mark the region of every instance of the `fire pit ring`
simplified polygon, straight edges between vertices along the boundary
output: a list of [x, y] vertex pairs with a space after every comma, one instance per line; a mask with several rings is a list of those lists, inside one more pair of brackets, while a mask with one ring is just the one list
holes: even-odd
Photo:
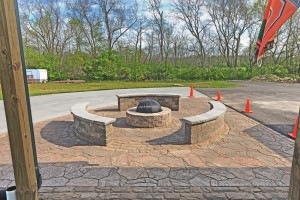
[[153, 113], [144, 113], [136, 112], [137, 107], [135, 107], [128, 109], [126, 112], [126, 120], [127, 124], [134, 127], [145, 128], [163, 127], [168, 126], [171, 122], [171, 109], [165, 107], [161, 107], [162, 111], [161, 112]]

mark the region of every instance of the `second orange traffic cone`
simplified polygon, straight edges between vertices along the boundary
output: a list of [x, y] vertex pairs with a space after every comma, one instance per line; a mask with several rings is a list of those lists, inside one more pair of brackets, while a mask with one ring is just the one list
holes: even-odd
[[244, 112], [247, 113], [252, 113], [253, 111], [251, 109], [250, 103], [250, 99], [247, 99], [246, 104], [246, 106]]
[[194, 94], [193, 85], [192, 83], [190, 86], [190, 93], [189, 98], [194, 98]]
[[293, 133], [289, 133], [288, 136], [293, 137], [291, 138], [295, 139], [297, 134], [298, 124], [299, 117], [297, 117], [296, 121], [294, 126]]
[[217, 99], [215, 100], [220, 101], [222, 100], [222, 99], [220, 90], [218, 90]]

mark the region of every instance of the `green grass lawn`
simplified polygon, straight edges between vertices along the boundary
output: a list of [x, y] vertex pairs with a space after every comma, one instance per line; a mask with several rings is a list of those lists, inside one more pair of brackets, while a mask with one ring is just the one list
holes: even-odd
[[[30, 96], [42, 95], [47, 94], [63, 93], [74, 92], [90, 91], [105, 90], [117, 89], [138, 88], [144, 88], [167, 87], [177, 87], [190, 86], [191, 82], [162, 82], [158, 81], [152, 82], [148, 81], [142, 82], [110, 82], [106, 81], [106, 82], [80, 83], [82, 84], [60, 84], [56, 83], [34, 84], [29, 84], [29, 88]], [[221, 88], [234, 87], [238, 86], [238, 84], [222, 81], [215, 81], [211, 82], [192, 82], [195, 88]], [[0, 90], [0, 99], [2, 99], [2, 90]]]

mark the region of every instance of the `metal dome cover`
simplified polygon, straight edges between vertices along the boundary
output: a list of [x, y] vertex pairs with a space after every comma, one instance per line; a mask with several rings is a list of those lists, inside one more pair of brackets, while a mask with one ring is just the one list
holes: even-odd
[[145, 113], [157, 113], [162, 111], [160, 104], [156, 101], [151, 99], [147, 99], [140, 101], [137, 107], [136, 112]]

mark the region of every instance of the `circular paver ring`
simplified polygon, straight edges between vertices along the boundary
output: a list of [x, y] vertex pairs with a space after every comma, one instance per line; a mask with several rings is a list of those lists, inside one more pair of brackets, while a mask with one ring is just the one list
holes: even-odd
[[162, 111], [157, 113], [142, 113], [136, 112], [136, 108], [138, 107], [134, 107], [129, 109], [126, 111], [126, 123], [134, 127], [144, 128], [163, 127], [167, 126], [170, 124], [171, 120], [171, 109], [165, 107], [161, 107], [162, 109]]

